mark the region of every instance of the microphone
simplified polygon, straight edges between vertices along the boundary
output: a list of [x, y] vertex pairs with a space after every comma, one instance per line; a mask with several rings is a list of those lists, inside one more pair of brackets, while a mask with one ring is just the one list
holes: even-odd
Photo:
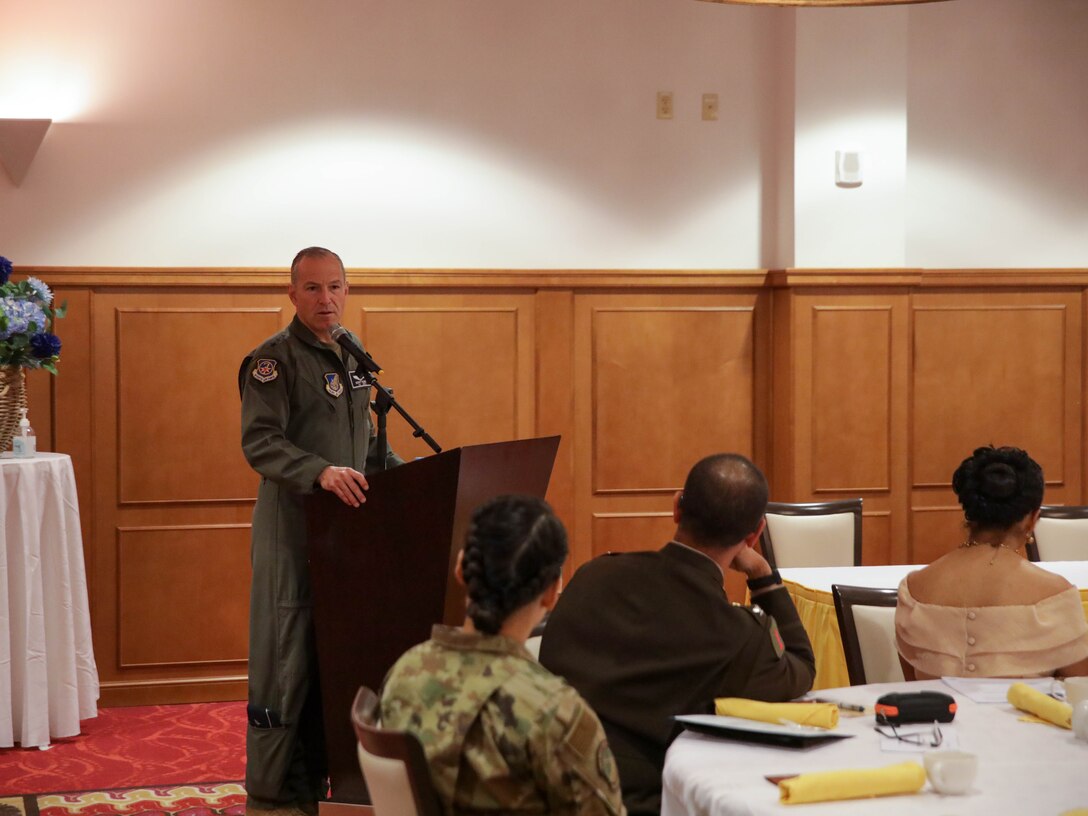
[[359, 344], [354, 341], [349, 333], [343, 326], [338, 324], [330, 332], [332, 339], [357, 360], [358, 367], [369, 373], [382, 374], [382, 369]]

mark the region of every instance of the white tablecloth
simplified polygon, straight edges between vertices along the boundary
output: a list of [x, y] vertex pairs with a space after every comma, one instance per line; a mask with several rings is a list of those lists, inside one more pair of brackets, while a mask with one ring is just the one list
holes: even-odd
[[[664, 772], [663, 816], [764, 816], [770, 814], [792, 814], [796, 816], [852, 816], [918, 814], [929, 816], [1002, 816], [1053, 816], [1076, 807], [1088, 807], [1088, 742], [1076, 740], [1069, 730], [1019, 721], [1020, 714], [1009, 704], [978, 705], [962, 695], [953, 694], [959, 706], [954, 723], [960, 749], [978, 755], [979, 771], [972, 791], [966, 796], [941, 796], [927, 786], [917, 795], [798, 805], [780, 805], [778, 787], [766, 781], [764, 775], [782, 775], [816, 771], [885, 766], [914, 758], [921, 762], [922, 753], [913, 754], [882, 752], [872, 715], [840, 719], [838, 729], [858, 736], [805, 750], [792, 750], [725, 740], [686, 732], [680, 735], [668, 751]], [[950, 694], [951, 690], [938, 680], [912, 683], [880, 684], [822, 691], [819, 696], [871, 707], [880, 695], [895, 690], [937, 689]]]
[[93, 651], [79, 516], [74, 475], [69, 455], [41, 452], [31, 459], [0, 458], [0, 473], [3, 483], [0, 493], [0, 747], [49, 745], [50, 738], [68, 737], [80, 733], [80, 720], [96, 716], [99, 685]]

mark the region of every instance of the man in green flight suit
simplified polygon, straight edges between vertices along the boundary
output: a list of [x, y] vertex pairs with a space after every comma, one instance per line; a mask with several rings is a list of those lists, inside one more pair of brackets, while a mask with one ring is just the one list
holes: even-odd
[[[292, 263], [288, 293], [297, 313], [288, 327], [264, 342], [246, 359], [239, 377], [242, 390], [242, 449], [248, 461], [261, 477], [253, 519], [246, 788], [248, 793], [247, 812], [260, 811], [263, 816], [299, 816], [313, 813], [327, 791], [327, 773], [312, 618], [312, 602], [307, 561], [304, 498], [318, 488], [333, 492], [350, 507], [365, 503], [366, 473], [380, 469], [371, 444], [370, 379], [333, 340], [330, 333], [340, 322], [349, 286], [340, 256], [319, 246], [300, 250]], [[401, 459], [389, 451], [386, 466], [401, 464]]]

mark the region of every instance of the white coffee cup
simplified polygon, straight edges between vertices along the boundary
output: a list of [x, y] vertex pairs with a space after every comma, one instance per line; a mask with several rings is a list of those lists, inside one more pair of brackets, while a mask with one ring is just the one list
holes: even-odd
[[974, 754], [957, 751], [935, 751], [924, 754], [924, 765], [928, 779], [933, 789], [942, 794], [961, 795], [967, 793], [971, 788], [977, 773], [978, 761]]
[[1073, 707], [1072, 720], [1072, 729], [1075, 735], [1078, 739], [1088, 741], [1088, 698], [1080, 701]]
[[1080, 702], [1084, 700], [1088, 700], [1088, 676], [1067, 677], [1063, 682], [1067, 702], [1074, 707]]

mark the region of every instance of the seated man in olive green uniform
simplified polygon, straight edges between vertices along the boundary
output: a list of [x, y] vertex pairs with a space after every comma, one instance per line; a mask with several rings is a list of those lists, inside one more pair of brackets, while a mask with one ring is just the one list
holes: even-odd
[[[366, 473], [382, 468], [371, 443], [370, 380], [332, 339], [331, 332], [340, 322], [348, 287], [341, 258], [327, 249], [313, 247], [300, 251], [292, 263], [289, 296], [297, 312], [289, 326], [261, 344], [245, 361], [239, 378], [242, 389], [242, 449], [249, 463], [261, 476], [253, 518], [246, 789], [248, 810], [278, 811], [284, 816], [313, 813], [328, 791], [323, 732], [317, 680], [304, 510], [304, 496], [322, 488], [355, 508], [365, 501]], [[389, 452], [386, 465], [401, 464], [400, 458]]]
[[616, 816], [624, 813], [615, 765], [597, 717], [575, 690], [540, 665], [525, 648], [526, 638], [555, 602], [567, 546], [565, 529], [543, 500], [524, 496], [503, 496], [486, 503], [475, 512], [455, 576], [467, 587], [468, 607], [464, 627], [435, 626], [430, 640], [404, 654], [391, 670], [384, 685], [381, 704], [382, 726], [412, 732], [422, 743], [436, 787], [448, 814], [580, 814], [584, 816]]
[[[763, 474], [744, 456], [720, 453], [701, 460], [690, 471], [683, 490], [674, 497], [675, 539], [660, 550], [606, 555], [585, 564], [575, 574], [547, 622], [540, 650], [541, 664], [567, 679], [586, 699], [600, 717], [618, 765], [625, 803], [632, 815], [659, 813], [665, 752], [679, 730], [671, 719], [676, 714], [711, 713], [715, 697], [734, 696], [770, 701], [787, 701], [810, 690], [816, 670], [812, 649], [794, 606], [778, 575], [754, 547], [763, 527], [768, 490]], [[745, 573], [756, 610], [731, 604], [724, 591], [724, 571], [727, 567]]]

